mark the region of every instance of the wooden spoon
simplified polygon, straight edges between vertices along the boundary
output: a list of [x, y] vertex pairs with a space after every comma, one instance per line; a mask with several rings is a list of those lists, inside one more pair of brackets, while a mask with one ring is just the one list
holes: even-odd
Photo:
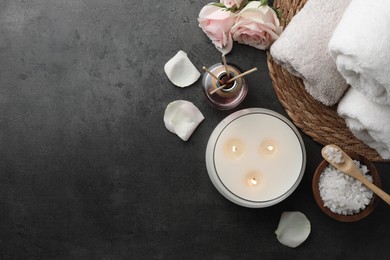
[[[342, 172], [352, 177], [353, 177], [363, 183], [366, 187], [372, 191], [381, 198], [388, 204], [390, 205], [390, 195], [385, 192], [369, 181], [364, 177], [356, 166], [353, 161], [342, 149], [335, 145], [331, 144], [326, 146], [322, 149], [322, 154], [323, 158], [336, 168]], [[333, 159], [328, 157], [327, 153], [325, 151], [329, 146], [339, 150], [342, 154], [342, 156], [343, 162], [338, 163], [334, 160]]]

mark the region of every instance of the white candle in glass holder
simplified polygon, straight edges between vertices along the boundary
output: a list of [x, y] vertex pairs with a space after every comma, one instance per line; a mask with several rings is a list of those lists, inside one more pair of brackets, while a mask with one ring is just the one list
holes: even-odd
[[298, 185], [303, 175], [306, 162], [306, 155], [304, 146], [301, 136], [293, 124], [281, 115], [269, 110], [259, 108], [243, 109], [232, 114], [222, 121], [215, 129], [208, 142], [206, 153], [206, 164], [209, 175], [216, 188], [228, 199], [237, 204], [248, 207], [265, 207], [273, 205], [281, 201], [290, 195]]

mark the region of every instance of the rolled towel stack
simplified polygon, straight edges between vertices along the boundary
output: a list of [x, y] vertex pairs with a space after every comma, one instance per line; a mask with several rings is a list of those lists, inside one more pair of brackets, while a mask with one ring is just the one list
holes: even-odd
[[329, 43], [329, 49], [336, 62], [339, 71], [351, 86], [364, 94], [370, 99], [381, 104], [390, 104], [390, 4], [390, 0], [377, 0], [373, 1], [359, 0], [352, 0], [335, 30], [333, 35]]
[[328, 51], [328, 44], [334, 30], [351, 0], [309, 0], [296, 16], [295, 15], [278, 39], [271, 47], [270, 52], [275, 62], [281, 65], [292, 74], [303, 79], [303, 81], [306, 91], [315, 99], [326, 105], [331, 106], [338, 102], [348, 86], [344, 79], [338, 71], [335, 63]]
[[335, 30], [329, 44], [330, 53], [334, 58], [338, 69], [351, 87], [341, 100], [338, 106], [338, 112], [345, 120], [347, 125], [353, 134], [369, 146], [377, 151], [380, 156], [385, 159], [390, 159], [390, 0], [375, 0], [368, 3], [364, 0], [352, 0]]
[[376, 150], [383, 159], [390, 159], [390, 106], [379, 104], [368, 99], [361, 93], [353, 88], [350, 88], [346, 93], [339, 103], [337, 110], [340, 116], [344, 118], [348, 127], [355, 136], [372, 148]]

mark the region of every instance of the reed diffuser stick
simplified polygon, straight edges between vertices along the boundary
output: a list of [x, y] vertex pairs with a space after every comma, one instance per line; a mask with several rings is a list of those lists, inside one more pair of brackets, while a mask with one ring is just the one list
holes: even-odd
[[228, 79], [230, 79], [230, 74], [228, 68], [226, 58], [224, 54], [222, 57], [222, 58], [224, 65], [226, 73]]
[[239, 78], [249, 74], [255, 71], [257, 71], [257, 67], [253, 68], [232, 78], [225, 82], [227, 83], [224, 83], [226, 84], [220, 83], [223, 84], [223, 85], [215, 89], [208, 93], [211, 95], [215, 93], [215, 92], [224, 88], [230, 83]]
[[214, 74], [210, 71], [209, 71], [207, 67], [203, 66], [202, 69], [208, 73], [221, 84], [223, 84], [225, 83]]

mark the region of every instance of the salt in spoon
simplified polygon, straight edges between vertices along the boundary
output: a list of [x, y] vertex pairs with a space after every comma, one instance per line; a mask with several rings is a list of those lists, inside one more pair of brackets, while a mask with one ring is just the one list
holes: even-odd
[[[324, 159], [336, 168], [342, 172], [358, 180], [363, 183], [366, 187], [372, 191], [381, 198], [388, 204], [390, 205], [390, 195], [385, 192], [369, 181], [364, 177], [356, 166], [353, 161], [342, 149], [335, 145], [331, 144], [324, 147], [321, 152]], [[329, 152], [330, 148], [337, 153], [336, 156], [332, 156]]]

